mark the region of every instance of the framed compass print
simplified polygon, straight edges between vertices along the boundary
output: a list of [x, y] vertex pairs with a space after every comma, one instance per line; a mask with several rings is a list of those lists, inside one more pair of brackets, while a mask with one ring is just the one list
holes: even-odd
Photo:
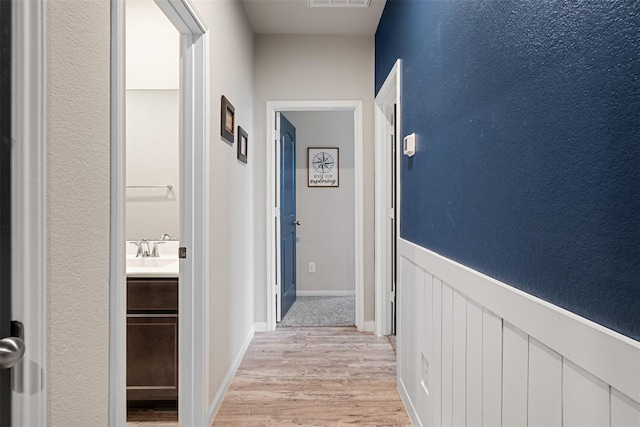
[[331, 147], [308, 147], [308, 187], [339, 187], [339, 148]]

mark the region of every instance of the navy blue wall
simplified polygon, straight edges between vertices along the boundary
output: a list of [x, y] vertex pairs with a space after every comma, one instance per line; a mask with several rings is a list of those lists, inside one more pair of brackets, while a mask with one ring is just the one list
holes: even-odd
[[402, 157], [401, 237], [640, 341], [640, 3], [636, 1], [464, 0], [389, 0], [376, 33], [376, 92], [381, 86], [397, 58], [403, 59], [402, 112], [402, 134], [417, 133], [417, 154], [412, 158]]

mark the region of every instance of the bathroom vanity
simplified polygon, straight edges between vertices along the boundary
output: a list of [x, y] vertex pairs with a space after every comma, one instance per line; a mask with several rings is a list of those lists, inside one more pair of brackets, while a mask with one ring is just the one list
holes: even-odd
[[177, 400], [178, 396], [178, 278], [150, 278], [128, 277], [127, 282], [127, 398], [128, 402], [139, 401]]
[[177, 405], [178, 391], [178, 329], [179, 261], [176, 256], [178, 242], [169, 242], [177, 248], [163, 254], [174, 254], [155, 257], [137, 257], [133, 254], [127, 253], [127, 352], [126, 356], [127, 364], [126, 382], [127, 386], [127, 400], [129, 408], [136, 407], [172, 406]]

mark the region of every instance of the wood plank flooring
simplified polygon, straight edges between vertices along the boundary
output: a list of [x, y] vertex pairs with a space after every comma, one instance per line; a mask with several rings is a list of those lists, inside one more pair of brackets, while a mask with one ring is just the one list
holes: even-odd
[[279, 328], [274, 332], [261, 332], [256, 334], [213, 422], [212, 427], [253, 426], [340, 426], [349, 425], [372, 426], [411, 426], [410, 422], [396, 387], [395, 353], [387, 339], [357, 332], [355, 328]]

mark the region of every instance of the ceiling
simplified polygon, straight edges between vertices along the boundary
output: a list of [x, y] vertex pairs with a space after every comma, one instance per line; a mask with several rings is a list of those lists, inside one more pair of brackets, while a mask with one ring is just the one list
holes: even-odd
[[241, 0], [255, 34], [323, 34], [346, 35], [374, 35], [378, 25], [386, 0], [372, 0], [369, 8], [355, 7], [328, 7], [312, 8], [308, 7], [308, 0]]

